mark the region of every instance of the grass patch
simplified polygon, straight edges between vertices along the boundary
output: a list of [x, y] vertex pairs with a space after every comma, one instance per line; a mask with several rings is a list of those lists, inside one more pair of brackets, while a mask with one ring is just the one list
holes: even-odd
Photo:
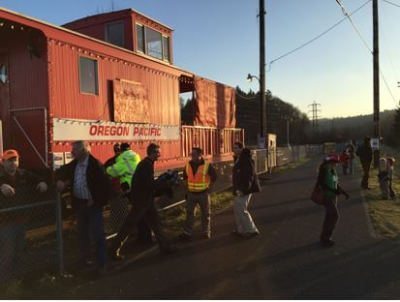
[[[182, 232], [183, 226], [186, 219], [186, 212], [185, 203], [175, 207], [168, 210], [162, 215], [163, 223], [167, 229], [170, 236], [176, 236]], [[219, 213], [225, 210], [231, 206], [233, 198], [233, 193], [228, 189], [221, 192], [216, 192], [211, 194], [211, 213], [214, 215]], [[198, 229], [200, 222], [200, 212], [199, 207], [196, 207], [195, 215], [196, 219], [194, 227]]]
[[[382, 199], [379, 183], [377, 177], [378, 171], [372, 169], [369, 182], [372, 189], [366, 192], [365, 195], [367, 201], [369, 214], [373, 225], [377, 233], [386, 238], [393, 239], [399, 238], [400, 234], [400, 203], [397, 196], [397, 200], [386, 200]], [[381, 156], [392, 156], [396, 158], [395, 169], [392, 186], [394, 191], [398, 194], [400, 191], [400, 175], [398, 166], [396, 170], [396, 163], [399, 164], [400, 156], [400, 152], [396, 150], [386, 147], [385, 146], [381, 152]]]

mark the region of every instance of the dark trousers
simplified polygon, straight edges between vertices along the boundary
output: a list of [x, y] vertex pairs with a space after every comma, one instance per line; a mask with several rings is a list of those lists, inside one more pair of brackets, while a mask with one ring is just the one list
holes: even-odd
[[326, 212], [322, 230], [321, 237], [320, 236], [321, 241], [326, 241], [330, 240], [331, 237], [335, 228], [337, 222], [339, 218], [339, 215], [337, 207], [337, 200], [336, 196], [334, 197], [325, 198], [325, 202], [324, 204]]
[[90, 256], [90, 248], [91, 238], [94, 242], [96, 247], [96, 261], [99, 268], [104, 267], [106, 262], [106, 244], [103, 218], [102, 209], [94, 206], [90, 207], [86, 207], [87, 200], [86, 203], [78, 206], [77, 213], [77, 217], [78, 235], [81, 257], [82, 260], [87, 260]]
[[138, 235], [138, 241], [142, 243], [151, 243], [152, 241], [152, 233], [150, 228], [147, 224], [144, 218], [142, 218], [137, 225]]
[[143, 203], [141, 202], [133, 204], [133, 205], [125, 221], [117, 235], [114, 240], [113, 246], [113, 250], [116, 252], [121, 248], [128, 237], [131, 234], [134, 227], [137, 226], [140, 221], [144, 221], [146, 224], [154, 233], [158, 243], [161, 251], [165, 250], [169, 248], [169, 244], [161, 228], [160, 218], [153, 202]]
[[371, 162], [361, 162], [363, 170], [363, 175], [361, 183], [361, 187], [365, 189], [368, 188], [369, 173]]

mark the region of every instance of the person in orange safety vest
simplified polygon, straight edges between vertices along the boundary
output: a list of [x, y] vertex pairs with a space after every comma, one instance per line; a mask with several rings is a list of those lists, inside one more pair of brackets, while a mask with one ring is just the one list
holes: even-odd
[[210, 191], [217, 178], [216, 170], [214, 168], [210, 163], [203, 158], [203, 152], [201, 148], [193, 147], [191, 154], [191, 160], [186, 165], [184, 170], [183, 177], [187, 182], [186, 207], [186, 220], [183, 231], [180, 237], [182, 239], [188, 240], [192, 239], [194, 220], [194, 212], [196, 206], [198, 203], [201, 211], [202, 233], [202, 237], [206, 239], [211, 238], [210, 223]]

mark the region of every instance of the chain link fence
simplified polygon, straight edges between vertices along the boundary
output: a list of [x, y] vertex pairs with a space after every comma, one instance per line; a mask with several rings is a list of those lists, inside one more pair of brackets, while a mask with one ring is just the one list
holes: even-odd
[[33, 194], [24, 197], [17, 195], [7, 198], [0, 194], [0, 279], [3, 284], [13, 279], [20, 278], [40, 272], [44, 270], [51, 272], [58, 272], [60, 268], [60, 263], [62, 247], [60, 246], [61, 238], [58, 229], [60, 218], [57, 217], [61, 213], [60, 204], [57, 200], [55, 191], [44, 194]]

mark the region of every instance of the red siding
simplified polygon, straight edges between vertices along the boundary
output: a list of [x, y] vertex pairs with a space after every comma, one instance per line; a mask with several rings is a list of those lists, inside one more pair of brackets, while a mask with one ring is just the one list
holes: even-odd
[[[1, 51], [4, 57], [8, 57], [9, 79], [9, 102], [5, 102], [0, 100], [3, 124], [4, 148], [17, 148], [21, 154], [21, 160], [24, 165], [28, 167], [41, 165], [38, 157], [35, 153], [15, 121], [15, 117], [38, 150], [42, 157], [44, 158], [47, 152], [45, 148], [44, 119], [43, 110], [27, 111], [23, 111], [13, 112], [17, 109], [38, 108], [47, 108], [48, 103], [46, 38], [39, 31], [29, 28], [14, 24], [12, 30], [10, 23], [6, 22], [4, 26], [0, 28]], [[40, 56], [40, 58], [29, 52], [29, 49], [35, 49], [35, 53]]]
[[124, 35], [124, 40], [125, 44], [124, 47], [130, 50], [133, 50], [133, 33], [132, 20], [130, 10], [125, 10], [125, 11], [118, 13], [109, 14], [94, 16], [78, 20], [64, 25], [64, 27], [100, 40], [105, 41], [105, 24], [121, 21], [124, 23], [125, 30]]
[[[110, 86], [113, 80], [119, 78], [142, 83], [147, 90], [149, 99], [150, 121], [152, 123], [167, 125], [180, 125], [179, 82], [179, 78], [172, 74], [162, 72], [153, 68], [136, 64], [134, 55], [130, 62], [122, 61], [94, 53], [62, 42], [50, 41], [48, 45], [51, 65], [52, 97], [50, 105], [50, 112], [54, 117], [102, 120], [109, 121], [112, 114], [112, 93]], [[79, 83], [79, 56], [84, 56], [98, 61], [98, 81], [99, 91], [98, 95], [81, 94]]]

